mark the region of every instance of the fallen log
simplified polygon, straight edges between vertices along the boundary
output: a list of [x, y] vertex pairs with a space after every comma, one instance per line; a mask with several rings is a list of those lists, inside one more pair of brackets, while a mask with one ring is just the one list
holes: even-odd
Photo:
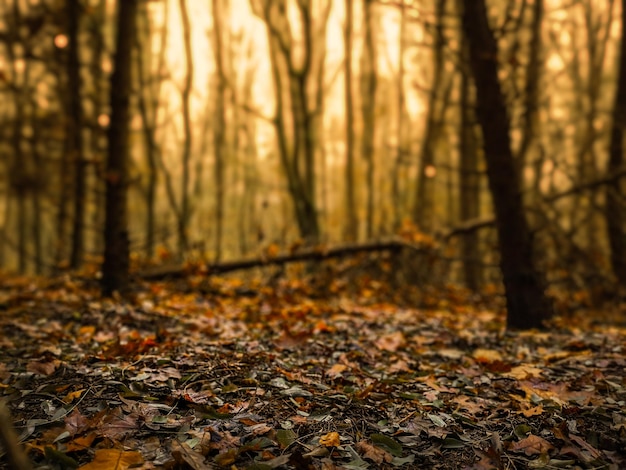
[[139, 278], [146, 280], [154, 280], [171, 279], [184, 277], [194, 272], [198, 272], [209, 275], [219, 274], [258, 267], [277, 266], [295, 262], [312, 261], [319, 261], [363, 253], [389, 251], [396, 252], [406, 248], [415, 251], [425, 251], [432, 249], [432, 245], [422, 244], [414, 244], [398, 239], [391, 240], [370, 242], [358, 244], [351, 244], [332, 247], [318, 246], [310, 248], [306, 248], [286, 254], [274, 256], [269, 255], [246, 259], [204, 264], [200, 266], [191, 267], [180, 265], [161, 266], [148, 269], [138, 273]]

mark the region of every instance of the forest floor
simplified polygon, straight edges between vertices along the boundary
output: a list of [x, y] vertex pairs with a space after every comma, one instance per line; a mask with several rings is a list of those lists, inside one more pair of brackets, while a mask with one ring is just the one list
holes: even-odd
[[[488, 306], [453, 288], [431, 293], [430, 308], [417, 309], [396, 303], [385, 285], [370, 280], [351, 290], [334, 280], [321, 297], [305, 278], [274, 280], [273, 284], [193, 277], [181, 281], [140, 284], [129, 301], [100, 299], [94, 279], [67, 277], [43, 280], [4, 277], [0, 283], [0, 395], [13, 413], [14, 426], [35, 468], [62, 469], [326, 469], [541, 469], [567, 468], [626, 469], [626, 328], [590, 320], [587, 313], [556, 322], [552, 332], [504, 333], [501, 300]], [[9, 467], [0, 450], [0, 469]]]

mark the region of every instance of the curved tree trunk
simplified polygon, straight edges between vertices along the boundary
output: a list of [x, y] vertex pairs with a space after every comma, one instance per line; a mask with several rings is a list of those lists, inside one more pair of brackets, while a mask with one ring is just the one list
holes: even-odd
[[468, 41], [470, 61], [477, 93], [477, 117], [482, 129], [484, 153], [487, 165], [487, 175], [496, 215], [496, 227], [499, 240], [500, 262], [507, 302], [507, 327], [517, 329], [540, 328], [552, 313], [552, 306], [545, 292], [545, 285], [533, 262], [533, 243], [524, 210], [511, 145], [509, 117], [498, 77], [498, 50], [496, 41], [489, 25], [485, 0], [465, 0], [462, 16], [462, 25]]

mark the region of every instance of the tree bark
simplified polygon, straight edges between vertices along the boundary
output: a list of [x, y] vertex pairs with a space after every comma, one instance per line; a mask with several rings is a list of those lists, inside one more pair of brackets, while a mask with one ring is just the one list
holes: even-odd
[[116, 48], [110, 93], [111, 111], [110, 127], [108, 133], [108, 152], [105, 178], [106, 184], [105, 228], [104, 233], [105, 244], [101, 286], [103, 295], [112, 295], [115, 291], [122, 292], [128, 288], [129, 274], [129, 243], [127, 223], [127, 203], [129, 144], [130, 98], [132, 87], [132, 47], [135, 36], [138, 0], [118, 0], [117, 5], [118, 10]]
[[[626, 0], [622, 0], [621, 24], [622, 32], [618, 69], [617, 88], [613, 108], [613, 120], [610, 139], [607, 171], [609, 175], [618, 172], [624, 164], [624, 146], [623, 142], [626, 123]], [[610, 255], [612, 270], [621, 287], [626, 287], [626, 245], [624, 229], [624, 196], [622, 180], [616, 180], [606, 186], [606, 201], [605, 212], [608, 238], [611, 251]]]
[[487, 164], [488, 181], [494, 204], [499, 245], [501, 270], [505, 289], [507, 309], [507, 327], [513, 329], [541, 328], [552, 313], [552, 306], [545, 292], [545, 283], [533, 262], [533, 244], [522, 201], [514, 158], [511, 147], [509, 119], [498, 75], [498, 47], [492, 30], [489, 25], [485, 0], [465, 0], [462, 16], [462, 25], [468, 41], [470, 61], [477, 93], [477, 117], [482, 129], [484, 154]]

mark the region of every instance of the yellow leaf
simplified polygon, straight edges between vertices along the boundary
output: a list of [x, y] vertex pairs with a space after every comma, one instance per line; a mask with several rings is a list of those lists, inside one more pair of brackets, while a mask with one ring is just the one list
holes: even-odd
[[490, 363], [498, 361], [502, 361], [502, 356], [498, 350], [478, 348], [474, 351], [472, 355], [477, 362], [482, 363]]
[[508, 372], [502, 375], [511, 377], [520, 380], [536, 377], [539, 377], [543, 372], [543, 370], [532, 366], [527, 364], [523, 364], [513, 368]]
[[80, 389], [82, 390], [78, 390], [68, 393], [62, 400], [66, 403], [70, 403], [76, 399], [80, 398], [82, 394], [84, 391], [84, 389]]
[[99, 449], [95, 451], [95, 457], [93, 461], [80, 467], [80, 470], [125, 470], [142, 463], [144, 460], [140, 452], [134, 451], [125, 451], [117, 449]]
[[320, 445], [322, 445], [328, 447], [338, 447], [340, 444], [340, 438], [339, 433], [335, 432], [331, 432], [321, 437], [319, 441]]
[[339, 376], [348, 368], [346, 365], [342, 364], [334, 364], [326, 373], [327, 376], [331, 378], [335, 378]]

